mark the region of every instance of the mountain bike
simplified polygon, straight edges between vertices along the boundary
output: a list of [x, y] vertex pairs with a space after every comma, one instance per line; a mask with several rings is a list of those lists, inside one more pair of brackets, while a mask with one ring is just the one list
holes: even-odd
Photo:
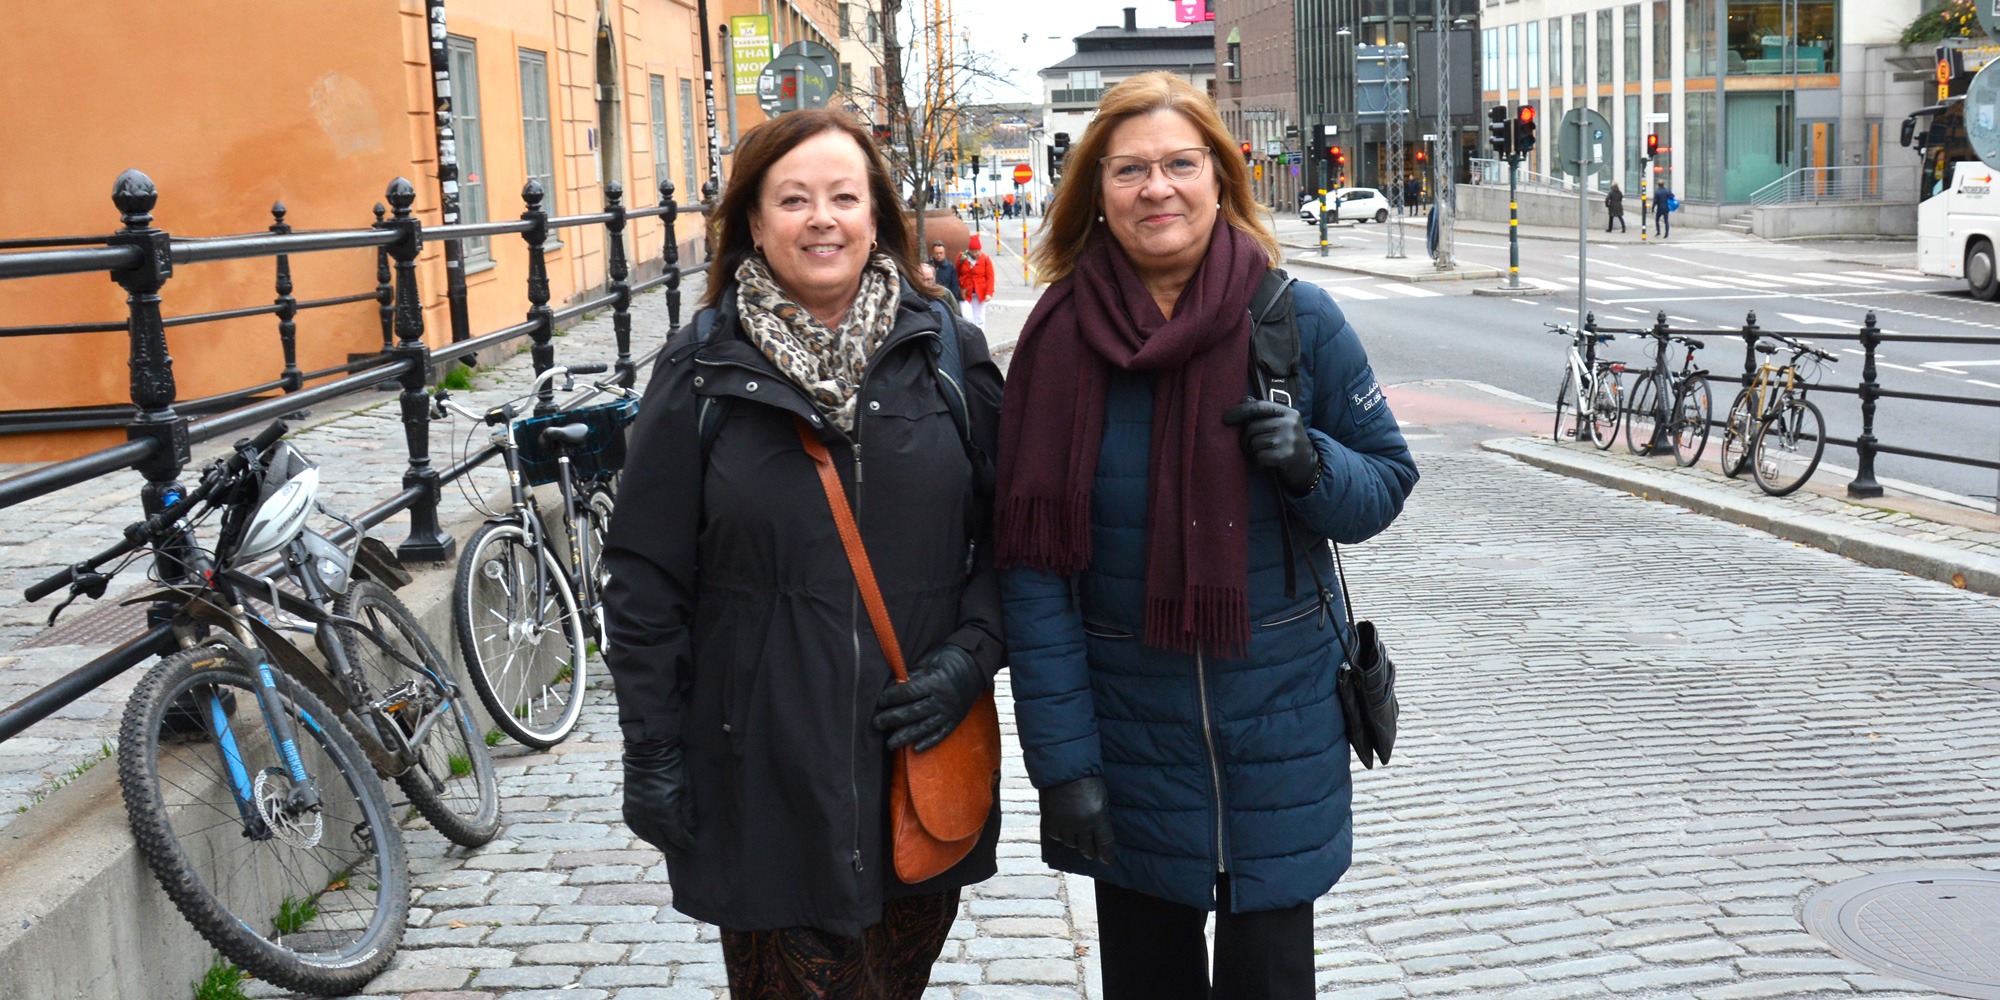
[[[524, 404], [508, 403], [480, 415], [456, 403], [441, 389], [434, 398], [437, 415], [454, 412], [493, 427], [492, 438], [508, 470], [511, 508], [490, 518], [469, 540], [458, 568], [452, 599], [456, 638], [476, 691], [496, 725], [517, 743], [543, 750], [569, 737], [581, 715], [590, 641], [601, 650], [608, 642], [602, 607], [605, 573], [600, 557], [614, 504], [616, 474], [624, 459], [624, 428], [636, 414], [637, 394], [609, 381], [590, 390], [619, 397], [610, 402], [529, 416]], [[573, 376], [605, 372], [606, 364], [555, 366], [540, 374], [526, 398], [540, 398], [543, 388], [560, 378], [566, 392], [574, 388]], [[531, 487], [553, 483], [560, 489], [559, 528], [546, 525]]]
[[[1625, 369], [1623, 363], [1595, 358], [1595, 348], [1616, 338], [1608, 334], [1595, 334], [1563, 324], [1545, 323], [1546, 329], [1571, 339], [1564, 374], [1557, 394], [1553, 437], [1557, 440], [1583, 440], [1587, 436], [1599, 450], [1607, 449], [1615, 439], [1622, 410], [1623, 395], [1620, 375]], [[1569, 435], [1565, 435], [1563, 425], [1566, 408], [1576, 413], [1577, 425]]]
[[[409, 580], [391, 552], [348, 520], [356, 542], [353, 551], [305, 526], [316, 505], [319, 469], [281, 438], [286, 426], [280, 421], [208, 465], [194, 491], [165, 497], [163, 510], [127, 528], [121, 542], [28, 588], [29, 601], [69, 587], [49, 621], [80, 596], [101, 597], [114, 574], [100, 565], [151, 549], [159, 590], [128, 601], [170, 604], [177, 645], [136, 686], [121, 722], [118, 777], [139, 853], [182, 915], [222, 954], [250, 973], [286, 989], [330, 995], [355, 992], [388, 964], [401, 940], [410, 904], [403, 840], [378, 776], [393, 779], [441, 834], [470, 847], [490, 841], [499, 827], [499, 789], [490, 756], [451, 667], [388, 585]], [[322, 668], [284, 637], [286, 630], [311, 635], [326, 664]], [[273, 554], [288, 586], [241, 568]], [[196, 531], [217, 512], [221, 523], [212, 552], [195, 543]]]
[[[1645, 454], [1671, 447], [1678, 465], [1688, 468], [1697, 462], [1707, 443], [1712, 415], [1712, 402], [1707, 371], [1694, 366], [1694, 352], [1706, 346], [1697, 339], [1650, 330], [1637, 336], [1654, 339], [1652, 369], [1640, 375], [1633, 385], [1625, 427], [1627, 449], [1634, 454]], [[1670, 341], [1687, 347], [1679, 370], [1669, 370], [1667, 356]]]
[[1811, 477], [1823, 455], [1825, 443], [1823, 414], [1805, 395], [1810, 386], [1818, 380], [1820, 363], [1836, 363], [1837, 356], [1789, 338], [1768, 334], [1764, 337], [1791, 349], [1791, 357], [1783, 364], [1772, 363], [1779, 346], [1760, 339], [1754, 350], [1765, 356], [1749, 385], [1739, 392], [1726, 419], [1721, 471], [1733, 478], [1750, 469], [1759, 487], [1772, 496], [1784, 496], [1796, 491]]

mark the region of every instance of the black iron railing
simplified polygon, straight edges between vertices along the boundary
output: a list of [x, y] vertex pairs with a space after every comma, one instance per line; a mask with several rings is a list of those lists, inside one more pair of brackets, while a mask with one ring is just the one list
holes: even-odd
[[[1744, 345], [1743, 372], [1731, 379], [1748, 388], [1759, 367], [1756, 345], [1761, 337], [1778, 337], [1796, 341], [1819, 340], [1859, 343], [1864, 361], [1858, 385], [1814, 384], [1810, 390], [1858, 397], [1862, 430], [1855, 439], [1825, 437], [1826, 444], [1852, 449], [1857, 455], [1856, 475], [1846, 486], [1847, 495], [1858, 498], [1880, 497], [1884, 492], [1874, 473], [1877, 455], [1887, 454], [1999, 471], [2000, 461], [1880, 441], [1874, 430], [1880, 400], [1894, 399], [2000, 409], [2000, 399], [1885, 389], [1878, 383], [1878, 346], [1889, 343], [1954, 345], [1976, 347], [2000, 346], [2000, 337], [1972, 337], [1884, 333], [1879, 327], [1876, 315], [1871, 309], [1856, 333], [1832, 332], [1793, 333], [1767, 330], [1759, 326], [1755, 312], [1747, 313], [1744, 327], [1733, 329], [1694, 329], [1669, 327], [1664, 311], [1657, 314], [1654, 326], [1642, 328], [1598, 326], [1594, 314], [1587, 314], [1585, 328], [1593, 333], [1648, 335], [1659, 338], [1676, 335], [1698, 338], [1740, 338]], [[1711, 426], [1721, 426], [1723, 421], [1711, 419]]]
[[[450, 560], [456, 545], [437, 520], [441, 488], [496, 455], [489, 448], [441, 471], [430, 463], [428, 383], [436, 367], [526, 335], [533, 341], [532, 361], [538, 374], [554, 364], [553, 335], [558, 324], [608, 305], [613, 311], [617, 379], [628, 388], [658, 347], [637, 358], [632, 355], [630, 306], [635, 295], [663, 286], [670, 328], [680, 324], [682, 278], [708, 266], [680, 267], [675, 224], [681, 211], [709, 212], [709, 203], [679, 205], [671, 182], [662, 182], [657, 206], [629, 210], [620, 184], [607, 184], [605, 212], [552, 218], [543, 209], [545, 194], [536, 181], [523, 188], [524, 212], [517, 221], [426, 228], [412, 212], [416, 190], [399, 177], [387, 189], [388, 208], [374, 206], [375, 224], [365, 229], [294, 232], [280, 203], [268, 232], [200, 239], [173, 236], [152, 224], [158, 192], [147, 176], [133, 169], [119, 176], [112, 195], [125, 228], [105, 238], [59, 237], [0, 242], [0, 272], [0, 280], [95, 272], [107, 274], [128, 292], [125, 322], [0, 329], [0, 337], [127, 332], [131, 404], [0, 414], [0, 433], [122, 426], [128, 441], [0, 481], [0, 510], [123, 469], [142, 474], [141, 507], [149, 517], [185, 491], [178, 479], [190, 459], [191, 446], [389, 381], [398, 382], [408, 458], [400, 492], [355, 519], [365, 529], [407, 510], [410, 530], [398, 551], [405, 560], [439, 562]], [[434, 351], [426, 345], [416, 262], [425, 241], [457, 240], [520, 233], [529, 247], [526, 321]], [[179, 401], [164, 331], [171, 326], [263, 315], [276, 316], [285, 365], [276, 379], [198, 400]], [[162, 315], [162, 294], [177, 264], [256, 258], [274, 259], [276, 298], [271, 305], [168, 318]], [[116, 675], [170, 647], [169, 632], [157, 609], [147, 632], [0, 711], [0, 741], [5, 741]], [[301, 311], [371, 300], [377, 302], [384, 338], [379, 352], [345, 364], [307, 373], [296, 366], [296, 317]], [[606, 290], [559, 310], [551, 309], [544, 244], [551, 230], [597, 225], [605, 227], [608, 259]], [[378, 286], [372, 291], [305, 301], [294, 298], [289, 259], [297, 253], [373, 249]], [[625, 243], [629, 220], [656, 217], [664, 221], [663, 273], [631, 285]]]

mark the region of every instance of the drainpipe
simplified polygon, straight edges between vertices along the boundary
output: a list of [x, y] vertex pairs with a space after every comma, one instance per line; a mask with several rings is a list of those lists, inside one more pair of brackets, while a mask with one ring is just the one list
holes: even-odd
[[[448, 226], [460, 222], [459, 177], [455, 141], [448, 55], [445, 0], [426, 0], [425, 4], [430, 40], [430, 57], [434, 86], [434, 126], [437, 152], [442, 222]], [[448, 239], [444, 243], [451, 338], [456, 343], [470, 338], [462, 242]]]

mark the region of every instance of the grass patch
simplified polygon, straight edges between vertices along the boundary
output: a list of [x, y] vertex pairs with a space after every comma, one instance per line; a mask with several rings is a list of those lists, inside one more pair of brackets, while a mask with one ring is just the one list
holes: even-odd
[[565, 663], [553, 678], [552, 684], [561, 684], [569, 682], [574, 675], [574, 667], [573, 663]]
[[448, 367], [439, 382], [440, 388], [452, 391], [470, 390], [473, 386], [472, 377], [473, 370], [461, 364], [453, 364]]
[[100, 749], [97, 754], [81, 760], [53, 779], [49, 784], [33, 793], [29, 803], [17, 807], [17, 813], [24, 813], [33, 805], [38, 804], [59, 789], [77, 780], [115, 753], [115, 743], [108, 740], [100, 740]]
[[219, 954], [215, 954], [210, 966], [201, 978], [191, 983], [193, 1000], [248, 1000], [242, 984], [249, 978], [246, 973], [225, 959]]
[[455, 778], [461, 778], [470, 775], [472, 771], [472, 765], [470, 756], [454, 753], [449, 755], [448, 762], [451, 775]]
[[287, 935], [295, 933], [301, 929], [318, 914], [317, 902], [313, 899], [300, 899], [287, 895], [281, 902], [280, 908], [275, 920], [275, 926], [278, 933]]
[[485, 734], [485, 742], [488, 747], [492, 747], [496, 746], [505, 739], [504, 733], [496, 729], [490, 731]]

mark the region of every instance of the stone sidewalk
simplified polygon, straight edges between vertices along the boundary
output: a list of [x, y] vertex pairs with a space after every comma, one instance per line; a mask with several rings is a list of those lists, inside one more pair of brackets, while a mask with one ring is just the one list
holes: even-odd
[[[1693, 998], [1936, 997], [1838, 957], [1802, 929], [1800, 901], [1816, 888], [1866, 873], [1917, 867], [2000, 869], [2000, 601], [1780, 541], [1765, 533], [1480, 453], [1421, 452], [1424, 477], [1397, 526], [1347, 553], [1359, 612], [1381, 624], [1402, 673], [1403, 730], [1392, 765], [1357, 774], [1355, 867], [1316, 907], [1320, 996], [1357, 1000], [1434, 996]], [[511, 752], [503, 762], [508, 825], [494, 845], [463, 852], [420, 828], [410, 835], [419, 893], [404, 951], [367, 996], [419, 1000], [702, 1000], [724, 996], [714, 931], [674, 914], [658, 859], [619, 825], [617, 739], [609, 692], [599, 686], [580, 736], [548, 753]], [[1097, 995], [1089, 885], [1040, 864], [1033, 794], [1022, 773], [1003, 672], [1001, 698], [1006, 751], [1001, 876], [970, 891], [925, 1000], [1079, 1000]]]

